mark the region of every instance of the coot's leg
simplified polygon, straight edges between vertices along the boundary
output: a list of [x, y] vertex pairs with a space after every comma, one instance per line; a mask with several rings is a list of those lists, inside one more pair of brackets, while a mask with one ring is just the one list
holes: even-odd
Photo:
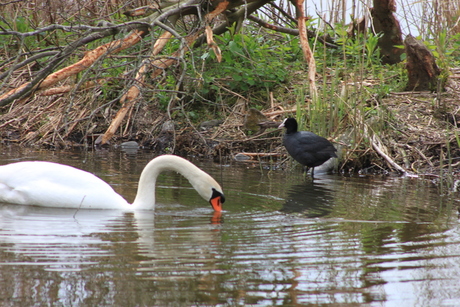
[[[311, 167], [305, 166], [303, 166], [303, 174], [306, 179], [308, 176], [308, 172], [310, 168]], [[312, 172], [313, 174], [313, 169], [315, 168], [312, 168]]]

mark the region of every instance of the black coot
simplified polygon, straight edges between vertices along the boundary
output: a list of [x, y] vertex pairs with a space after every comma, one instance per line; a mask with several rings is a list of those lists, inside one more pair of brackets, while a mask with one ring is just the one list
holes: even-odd
[[336, 157], [336, 148], [326, 139], [308, 131], [298, 131], [298, 126], [297, 121], [293, 118], [286, 118], [279, 126], [278, 128], [287, 128], [283, 138], [283, 144], [290, 155], [297, 161], [308, 168], [312, 168], [312, 178], [314, 174], [314, 167], [319, 166], [331, 158]]

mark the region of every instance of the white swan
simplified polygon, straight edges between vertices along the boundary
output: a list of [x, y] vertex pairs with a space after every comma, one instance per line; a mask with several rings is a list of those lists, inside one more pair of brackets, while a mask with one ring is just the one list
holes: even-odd
[[153, 210], [155, 203], [155, 191], [156, 179], [161, 172], [168, 170], [176, 171], [186, 177], [195, 189], [205, 200], [209, 201], [215, 211], [222, 211], [222, 204], [225, 200], [221, 187], [212, 177], [184, 158], [172, 155], [164, 155], [155, 158], [148, 163], [142, 172], [139, 181], [137, 194], [133, 204], [129, 204], [123, 197], [115, 192], [111, 186], [91, 173], [69, 166], [51, 162], [35, 161], [19, 162], [0, 166], [0, 202], [23, 205], [33, 205], [47, 207], [95, 209]]

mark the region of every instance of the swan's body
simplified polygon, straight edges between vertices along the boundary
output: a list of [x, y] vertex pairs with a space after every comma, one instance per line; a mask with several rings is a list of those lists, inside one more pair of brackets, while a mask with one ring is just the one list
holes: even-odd
[[111, 186], [91, 173], [70, 166], [49, 162], [36, 161], [20, 162], [0, 166], [0, 202], [23, 205], [33, 205], [47, 207], [94, 209], [153, 210], [155, 203], [155, 191], [156, 179], [161, 172], [168, 170], [176, 171], [188, 179], [197, 192], [206, 200], [210, 202], [215, 211], [221, 211], [221, 205], [224, 201], [224, 196], [220, 185], [209, 175], [185, 159], [172, 155], [164, 155], [151, 160], [146, 166], [140, 176], [137, 194], [133, 204], [129, 204], [124, 198], [113, 190]]

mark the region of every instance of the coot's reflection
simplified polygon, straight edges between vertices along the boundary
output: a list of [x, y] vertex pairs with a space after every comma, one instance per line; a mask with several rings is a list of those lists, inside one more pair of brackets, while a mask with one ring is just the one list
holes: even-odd
[[312, 182], [304, 182], [304, 183], [291, 186], [288, 192], [286, 202], [280, 211], [287, 213], [301, 213], [310, 218], [327, 216], [333, 210], [333, 198], [332, 190], [325, 185], [327, 184], [314, 181]]

